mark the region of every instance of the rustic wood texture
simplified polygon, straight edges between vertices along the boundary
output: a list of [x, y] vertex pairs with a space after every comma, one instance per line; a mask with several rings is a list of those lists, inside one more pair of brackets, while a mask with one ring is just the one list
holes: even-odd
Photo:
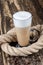
[[[43, 24], [43, 0], [0, 0], [0, 31], [4, 32], [3, 33], [3, 34], [7, 32], [9, 30], [14, 27], [12, 17], [13, 14], [18, 11], [23, 10], [31, 12], [33, 16], [32, 26], [35, 25], [39, 24]], [[0, 65], [4, 65], [2, 64], [6, 65], [5, 63], [8, 63], [6, 64], [9, 65], [43, 65], [43, 49], [41, 50], [37, 53], [26, 57], [12, 57], [6, 54], [0, 50]], [[4, 58], [5, 59], [2, 58], [3, 56]], [[6, 61], [2, 61], [4, 60], [6, 60]], [[2, 62], [6, 62], [4, 63]], [[7, 24], [7, 25], [6, 26], [6, 24]], [[2, 34], [2, 33], [1, 32], [1, 34]], [[2, 59], [3, 59], [3, 60], [2, 60]]]

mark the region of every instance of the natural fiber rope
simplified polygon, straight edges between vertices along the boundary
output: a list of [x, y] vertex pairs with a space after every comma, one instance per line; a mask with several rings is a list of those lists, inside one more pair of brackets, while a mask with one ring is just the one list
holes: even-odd
[[[40, 31], [41, 35], [37, 42], [30, 45], [26, 47], [14, 47], [9, 45], [8, 43], [12, 41], [15, 41], [13, 42], [17, 41], [15, 30], [15, 28], [14, 28], [6, 33], [6, 34], [1, 35], [0, 38], [0, 45], [2, 42], [1, 48], [4, 52], [12, 56], [26, 56], [30, 54], [38, 52], [39, 50], [43, 48], [43, 25], [39, 25], [32, 27], [36, 29], [39, 31]], [[3, 45], [3, 43], [4, 43], [4, 44]]]

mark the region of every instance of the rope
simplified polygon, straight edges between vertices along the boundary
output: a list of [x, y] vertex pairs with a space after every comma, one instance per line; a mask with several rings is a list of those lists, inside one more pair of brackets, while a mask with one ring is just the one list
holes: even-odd
[[[1, 49], [6, 53], [12, 56], [26, 56], [30, 54], [36, 53], [37, 52], [41, 49], [43, 48], [43, 25], [36, 25], [38, 26], [34, 26], [30, 28], [34, 28], [40, 32], [40, 37], [37, 42], [34, 43], [26, 47], [14, 47], [9, 45], [9, 44], [12, 40], [13, 42], [17, 41], [16, 35], [15, 28], [12, 29], [5, 34], [1, 35], [0, 38]], [[33, 35], [37, 34], [34, 32], [32, 33], [31, 32], [31, 36], [33, 34]]]

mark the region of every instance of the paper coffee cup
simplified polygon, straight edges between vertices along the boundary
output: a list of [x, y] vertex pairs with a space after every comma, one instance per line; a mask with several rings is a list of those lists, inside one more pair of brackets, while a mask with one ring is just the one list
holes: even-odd
[[15, 26], [16, 32], [18, 43], [20, 46], [27, 46], [29, 44], [30, 36], [30, 29], [29, 31], [31, 24], [32, 20], [32, 16], [30, 12], [22, 11], [18, 11], [20, 12], [15, 12], [17, 13], [13, 14], [13, 21]]

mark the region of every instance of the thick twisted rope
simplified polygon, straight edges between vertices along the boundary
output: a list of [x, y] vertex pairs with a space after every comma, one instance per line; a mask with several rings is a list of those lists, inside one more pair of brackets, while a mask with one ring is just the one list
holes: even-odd
[[15, 28], [13, 28], [13, 29], [6, 33], [7, 34], [0, 35], [0, 44], [6, 43], [10, 43], [11, 41], [15, 42], [17, 40], [16, 37]]
[[[37, 42], [30, 45], [26, 47], [14, 47], [9, 45], [8, 43], [12, 41], [15, 41], [13, 42], [17, 41], [15, 30], [15, 28], [14, 28], [6, 33], [6, 34], [0, 36], [0, 45], [2, 42], [1, 48], [4, 52], [12, 56], [26, 56], [30, 54], [38, 52], [39, 50], [43, 48], [43, 25], [39, 25], [32, 27], [34, 28], [39, 31], [40, 31], [41, 35]], [[34, 33], [30, 33], [32, 34], [36, 34], [35, 31]], [[4, 43], [4, 44], [3, 45], [3, 43]]]

